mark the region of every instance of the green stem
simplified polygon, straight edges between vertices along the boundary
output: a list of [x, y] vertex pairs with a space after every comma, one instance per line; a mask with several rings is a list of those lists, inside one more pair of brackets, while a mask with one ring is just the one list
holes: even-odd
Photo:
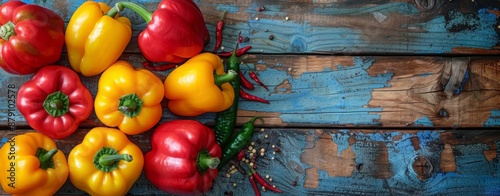
[[131, 155], [127, 154], [117, 154], [113, 155], [102, 155], [99, 159], [99, 164], [102, 166], [110, 166], [114, 164], [115, 162], [119, 162], [119, 161], [123, 160], [127, 162], [131, 162], [133, 159]]
[[213, 169], [217, 168], [220, 162], [220, 159], [217, 157], [212, 157], [206, 149], [201, 151], [200, 151], [197, 157], [196, 163], [197, 161], [197, 167], [199, 172], [202, 173], [208, 170], [209, 169]]
[[[118, 10], [116, 11], [121, 11], [125, 8], [126, 8], [130, 9], [136, 13], [144, 19], [146, 23], [149, 23], [152, 19], [152, 13], [144, 8], [134, 3], [128, 2], [119, 2], [114, 5], [116, 6], [112, 8]], [[110, 12], [109, 11], [107, 15], [109, 15]]]
[[135, 94], [128, 94], [123, 96], [122, 96], [119, 101], [119, 105], [118, 110], [124, 114], [126, 116], [130, 118], [132, 118], [138, 115], [139, 115], [140, 112], [142, 108], [143, 101]]
[[13, 22], [9, 21], [0, 27], [0, 36], [5, 40], [9, 40], [10, 37], [14, 35], [16, 35], [14, 28], [15, 28], [15, 24]]
[[58, 152], [58, 149], [56, 148], [52, 149], [49, 151], [46, 150], [42, 148], [38, 148], [36, 154], [36, 155], [40, 162], [40, 168], [46, 170], [49, 168], [54, 168], [54, 164], [52, 159], [54, 155]]
[[227, 74], [219, 75], [214, 74], [214, 83], [218, 86], [220, 87], [223, 84], [232, 81], [236, 78], [237, 74], [234, 70], [228, 70], [228, 72]]
[[94, 158], [93, 162], [95, 167], [100, 170], [105, 172], [109, 172], [114, 170], [118, 168], [118, 163], [123, 160], [123, 161], [130, 162], [134, 159], [133, 158], [130, 154], [118, 154], [118, 152], [116, 149], [109, 147], [105, 147], [96, 152], [95, 156], [94, 154]]
[[48, 95], [44, 101], [43, 106], [46, 112], [50, 115], [54, 117], [62, 116], [62, 115], [66, 114], [69, 110], [69, 97], [60, 91], [58, 91]]

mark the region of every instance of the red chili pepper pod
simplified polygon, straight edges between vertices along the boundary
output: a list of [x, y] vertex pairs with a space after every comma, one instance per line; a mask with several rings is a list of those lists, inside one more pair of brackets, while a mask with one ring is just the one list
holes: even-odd
[[[241, 48], [240, 48], [236, 50], [236, 56], [238, 56], [238, 57], [247, 53], [252, 47], [253, 46], [246, 46]], [[230, 52], [226, 52], [218, 53], [217, 55], [220, 57], [230, 57], [233, 53], [231, 50]]]
[[256, 196], [260, 196], [261, 194], [259, 189], [258, 188], [256, 183], [254, 179], [254, 176], [249, 174], [248, 177], [249, 181], [251, 184], [253, 191], [254, 189], [255, 195]]
[[241, 71], [239, 71], [240, 81], [240, 85], [245, 88], [249, 90], [253, 90], [254, 89], [254, 85], [247, 79]]
[[275, 187], [274, 187], [268, 182], [256, 171], [251, 167], [249, 167], [249, 170], [248, 175], [251, 175], [255, 181], [263, 186], [267, 189], [276, 193], [282, 193], [283, 191]]
[[225, 14], [228, 12], [224, 11], [222, 14], [221, 18], [216, 25], [216, 39], [215, 46], [213, 52], [217, 52], [217, 50], [219, 50], [221, 46], [223, 37], [223, 32], [222, 32], [224, 24], [224, 20]]
[[243, 37], [241, 36], [241, 32], [240, 30], [238, 37], [238, 43], [242, 43], [243, 41]]
[[249, 74], [251, 78], [261, 86], [264, 87], [268, 92], [269, 90], [265, 84], [262, 83], [264, 82], [261, 82], [256, 73], [252, 71], [250, 71]]
[[241, 89], [240, 90], [240, 97], [247, 100], [260, 102], [268, 104], [270, 104], [270, 102], [269, 101], [264, 99], [250, 94]]

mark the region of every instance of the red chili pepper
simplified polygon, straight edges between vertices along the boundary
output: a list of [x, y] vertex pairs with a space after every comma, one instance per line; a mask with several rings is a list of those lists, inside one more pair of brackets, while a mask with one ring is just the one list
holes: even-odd
[[241, 98], [253, 101], [256, 101], [268, 104], [270, 103], [269, 101], [264, 99], [250, 94], [246, 92], [242, 89], [240, 89], [240, 96]]
[[252, 79], [267, 90], [269, 91], [269, 90], [266, 85], [262, 83], [255, 72], [251, 71], [250, 70], [249, 74]]
[[282, 193], [283, 191], [275, 187], [274, 187], [268, 182], [256, 171], [253, 168], [249, 167], [249, 171], [250, 170], [248, 175], [252, 175], [256, 182], [260, 184], [269, 190], [278, 193]]
[[251, 90], [253, 90], [254, 89], [254, 85], [247, 79], [241, 71], [239, 71], [240, 81], [240, 85], [245, 88]]
[[238, 36], [238, 43], [242, 43], [243, 41], [243, 37], [241, 35], [241, 30]]
[[174, 63], [166, 63], [158, 65], [151, 65], [154, 63], [146, 59], [144, 59], [142, 63], [143, 67], [149, 70], [154, 71], [163, 71], [167, 70], [172, 69], [178, 66], [178, 64]]
[[[265, 88], [265, 89], [269, 91], [266, 85], [261, 82], [256, 73], [251, 70], [250, 69], [249, 75], [251, 78], [261, 86]], [[245, 65], [248, 67], [249, 67], [246, 63]]]
[[254, 176], [249, 174], [248, 177], [248, 178], [255, 193], [255, 196], [260, 196], [261, 194], [260, 195], [260, 190], [258, 188], [254, 179]]
[[222, 43], [223, 35], [222, 31], [223, 29], [224, 24], [224, 20], [223, 20], [225, 16], [226, 12], [227, 11], [224, 11], [221, 18], [216, 25], [216, 38], [215, 47], [213, 52], [215, 52], [220, 49]]
[[[251, 49], [253, 47], [251, 46], [247, 46], [237, 49], [236, 54], [236, 56], [240, 56], [247, 53], [247, 51]], [[231, 56], [233, 52], [231, 50], [230, 52], [226, 52], [218, 53], [218, 56], [221, 57], [229, 57]]]
[[237, 160], [240, 161], [245, 157], [246, 153], [245, 149], [243, 149], [238, 153], [237, 158]]

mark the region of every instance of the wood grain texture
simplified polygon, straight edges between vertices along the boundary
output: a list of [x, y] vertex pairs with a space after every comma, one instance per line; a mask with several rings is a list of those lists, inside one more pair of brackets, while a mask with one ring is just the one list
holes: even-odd
[[[252, 0], [194, 0], [202, 11], [212, 40], [203, 51], [212, 51], [215, 39], [215, 25], [226, 10], [223, 51], [231, 51], [239, 33], [250, 40], [239, 45], [254, 47], [241, 60], [248, 66], [242, 65], [242, 71], [247, 76], [251, 68], [269, 88], [270, 92], [258, 86], [249, 93], [271, 100], [269, 105], [239, 99], [237, 128], [254, 116], [263, 116], [265, 123], [254, 137], [255, 149], [265, 148], [267, 153], [258, 157], [257, 166], [259, 172], [272, 178], [274, 184], [288, 195], [500, 195], [500, 131], [500, 37], [500, 1], [482, 0], [397, 0], [375, 1], [351, 0], [278, 0], [274, 1]], [[32, 75], [20, 76], [8, 74], [0, 69], [0, 147], [12, 136], [32, 131], [16, 108], [14, 102], [17, 90]], [[227, 177], [228, 165], [220, 173], [208, 195], [224, 195], [231, 192], [237, 195], [254, 195], [246, 176], [236, 172]], [[146, 25], [140, 17], [129, 10], [120, 13], [132, 21], [133, 37], [121, 58], [140, 68], [143, 58], [137, 44], [137, 37]], [[22, 0], [44, 6], [55, 11], [67, 22], [73, 12], [86, 0]], [[90, 118], [82, 123], [79, 130], [66, 139], [55, 141], [66, 156], [91, 128], [103, 125], [93, 113]], [[166, 195], [150, 183], [143, 174], [127, 195]], [[151, 131], [129, 137], [144, 153], [150, 150]], [[59, 191], [58, 195], [84, 195], [68, 181]], [[95, 98], [99, 76], [81, 78]], [[161, 0], [130, 0], [153, 12]], [[191, 118], [210, 126], [214, 124], [214, 112]], [[185, 119], [169, 112], [164, 101], [165, 109], [160, 123], [176, 119]], [[64, 52], [58, 64], [70, 66]], [[157, 72], [156, 75], [163, 81], [169, 72]], [[110, 6], [119, 0], [101, 0]], [[266, 191], [263, 195], [279, 195]], [[279, 148], [279, 152], [273, 151], [273, 145]]]
[[[436, 194], [481, 195], [493, 195], [500, 194], [500, 180], [497, 176], [500, 171], [498, 160], [500, 153], [500, 135], [498, 131], [488, 130], [449, 131], [441, 130], [387, 130], [383, 131], [351, 129], [296, 129], [266, 128], [262, 131], [258, 131], [253, 139], [255, 149], [265, 148], [264, 156], [257, 156], [257, 171], [264, 176], [268, 175], [273, 179], [272, 183], [284, 191], [286, 195], [377, 194], [420, 195]], [[207, 195], [221, 195], [230, 191], [238, 195], [252, 195], [253, 191], [245, 176], [237, 172], [226, 177], [226, 171], [230, 171], [228, 164], [219, 174], [212, 189]], [[145, 177], [141, 176], [129, 192], [130, 195], [166, 195], [151, 184]], [[67, 139], [55, 141], [67, 156], [73, 147], [81, 141], [88, 130], [81, 129]], [[150, 150], [149, 141], [152, 131], [142, 134], [128, 137], [145, 152]], [[68, 181], [58, 193], [62, 195], [80, 195], [84, 193], [76, 189]], [[33, 130], [17, 130], [13, 132], [1, 129], [0, 134], [2, 144], [14, 135]], [[423, 170], [428, 172], [426, 178], [420, 178], [421, 171], [420, 159], [427, 160], [428, 166]], [[276, 195], [268, 191], [264, 195]], [[275, 152], [273, 145], [281, 151]], [[296, 186], [292, 185], [293, 181], [297, 182]]]
[[[340, 1], [305, 1], [301, 0], [293, 1], [273, 1], [251, 0], [240, 1], [226, 0], [222, 1], [208, 0], [196, 1], [204, 15], [212, 40], [205, 49], [210, 52], [214, 47], [215, 33], [215, 25], [220, 18], [222, 12], [227, 11], [225, 27], [223, 33], [225, 38], [223, 44], [227, 51], [231, 51], [237, 36], [240, 32], [244, 36], [250, 38], [248, 42], [242, 45], [252, 45], [251, 53], [299, 53], [354, 54], [477, 54], [499, 54], [499, 31], [498, 24], [500, 2], [485, 0], [456, 0], [452, 1], [444, 0], [427, 1], [417, 0], [365, 1], [360, 0]], [[67, 22], [71, 15], [84, 0], [60, 0], [56, 1], [34, 0], [25, 0], [25, 2], [34, 3], [50, 8], [60, 14]], [[144, 19], [126, 9], [121, 13], [131, 19], [133, 26], [134, 36], [126, 52], [138, 53], [136, 36], [145, 28]], [[156, 10], [157, 5], [160, 0], [132, 0], [151, 11]], [[113, 5], [118, 0], [104, 0], [108, 5]], [[270, 35], [274, 36], [273, 40], [268, 39]], [[257, 10], [264, 7], [263, 11]]]
[[[270, 100], [270, 105], [239, 99], [238, 125], [240, 125], [256, 115], [264, 117], [266, 126], [323, 127], [331, 126], [358, 127], [486, 127], [500, 126], [499, 118], [500, 106], [500, 57], [440, 57], [406, 56], [393, 57], [377, 56], [329, 56], [307, 55], [247, 55], [241, 60], [249, 66], [241, 65], [242, 72], [248, 78], [249, 69], [255, 70], [263, 82], [270, 88], [269, 92], [255, 83], [256, 88], [248, 93]], [[9, 101], [8, 96], [15, 97], [12, 93], [31, 77], [10, 75], [2, 71], [0, 75], [1, 86], [0, 97], [6, 97], [0, 100], [0, 125], [7, 125], [9, 118], [15, 121], [16, 125], [22, 127], [27, 125], [23, 116], [15, 109], [15, 116], [9, 116]], [[95, 97], [99, 76], [89, 77], [80, 77]], [[141, 68], [141, 55], [122, 55], [122, 60], [126, 60]], [[206, 113], [195, 118], [207, 124], [213, 124], [214, 113]], [[88, 121], [83, 122], [82, 127], [90, 127], [102, 125], [93, 113]], [[164, 107], [162, 121], [181, 118], [169, 112], [164, 98]], [[153, 72], [163, 81], [169, 72]], [[11, 89], [6, 88], [10, 83], [16, 87]], [[63, 60], [59, 63], [67, 66], [67, 61]]]

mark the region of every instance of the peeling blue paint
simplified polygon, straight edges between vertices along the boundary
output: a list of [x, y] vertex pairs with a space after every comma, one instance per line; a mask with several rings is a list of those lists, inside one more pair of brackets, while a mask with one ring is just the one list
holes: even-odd
[[[447, 22], [444, 16], [439, 16], [428, 22], [417, 25], [424, 28], [431, 36], [421, 37], [421, 41], [434, 43], [428, 49], [432, 51], [436, 50], [440, 50], [443, 52], [451, 52], [452, 46], [459, 47], [486, 48], [492, 48], [498, 41], [498, 34], [495, 30], [496, 22], [497, 16], [485, 9], [481, 9], [477, 13], [473, 13], [478, 16], [474, 20], [470, 21], [471, 16], [456, 12], [452, 13], [453, 19], [449, 22]], [[474, 29], [466, 29], [456, 32], [450, 32], [451, 27], [458, 24], [457, 21], [467, 22], [463, 24], [468, 24], [475, 27]]]
[[432, 121], [426, 116], [422, 117], [416, 120], [414, 123], [415, 126], [421, 126], [432, 127], [433, 125]]
[[349, 140], [349, 130], [347, 130], [341, 129], [343, 130], [339, 130], [338, 133], [332, 135], [333, 142], [337, 144], [338, 156], [341, 156], [342, 152], [347, 149], [348, 149], [349, 145], [348, 138]]
[[396, 13], [408, 15], [419, 14], [420, 12], [416, 7], [412, 5], [405, 2], [396, 2], [392, 3], [387, 3], [382, 5], [378, 5], [369, 7], [368, 6], [364, 6], [349, 8], [345, 8], [345, 5], [337, 7], [332, 6], [339, 6], [335, 4], [330, 4], [330, 7], [319, 7], [314, 9], [314, 13], [318, 14], [329, 15], [359, 15], [370, 14], [375, 12], [384, 13]]
[[498, 110], [492, 110], [491, 113], [490, 117], [487, 121], [483, 123], [483, 126], [487, 127], [500, 126], [500, 109]]
[[[284, 123], [317, 123], [352, 124], [356, 125], [363, 124], [376, 124], [380, 117], [378, 113], [382, 111], [382, 108], [366, 107], [371, 99], [371, 92], [375, 89], [389, 87], [388, 81], [392, 78], [393, 73], [386, 73], [371, 77], [366, 70], [373, 64], [374, 60], [370, 58], [366, 58], [354, 57], [354, 65], [338, 65], [336, 71], [328, 70], [312, 73], [307, 72], [302, 74], [299, 78], [293, 78], [282, 71], [269, 68], [264, 72], [259, 72], [261, 78], [265, 78], [271, 92], [266, 91], [258, 87], [251, 94], [270, 100], [271, 104], [269, 105], [240, 100], [239, 108], [243, 110], [255, 110], [263, 112], [273, 112], [280, 111], [280, 116]], [[273, 88], [287, 79], [291, 86], [291, 93], [284, 94], [273, 92]]]

